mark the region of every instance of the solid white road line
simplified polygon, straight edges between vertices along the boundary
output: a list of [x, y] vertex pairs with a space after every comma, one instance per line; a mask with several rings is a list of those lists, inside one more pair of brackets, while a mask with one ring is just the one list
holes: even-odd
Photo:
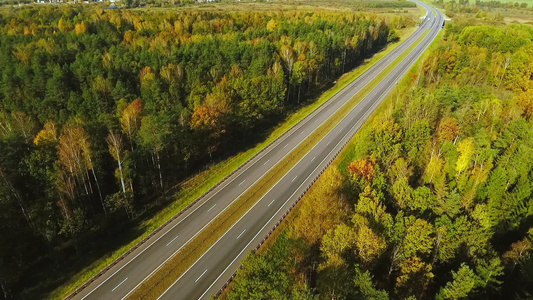
[[114, 291], [128, 279], [129, 278], [126, 278], [114, 288], [113, 287], [112, 292]]
[[237, 239], [238, 239], [243, 235], [241, 234], [245, 234], [243, 233], [247, 230], [245, 229], [238, 235]]
[[214, 204], [207, 212], [211, 211], [217, 204]]
[[[243, 170], [243, 171], [234, 178], [228, 182], [181, 220], [165, 232], [152, 243], [145, 248], [139, 253], [116, 271], [112, 275], [108, 277], [82, 298], [81, 300], [83, 300], [91, 294], [130, 263], [156, 243], [165, 235], [180, 224], [197, 210], [214, 197], [221, 191], [236, 179], [246, 172], [250, 168], [256, 164], [252, 163]], [[309, 120], [313, 117], [317, 116], [315, 123], [320, 120], [318, 116], [328, 105], [323, 105], [311, 113], [308, 117], [304, 118]], [[125, 296], [122, 299], [126, 298], [130, 294], [165, 263], [169, 259], [167, 259], [133, 289]], [[343, 89], [350, 89], [354, 86], [361, 83], [364, 78], [360, 76]], [[341, 96], [341, 93], [336, 93], [332, 98], [327, 101], [331, 104]], [[259, 160], [275, 149], [277, 145], [274, 145], [257, 160]], [[289, 138], [293, 134], [284, 134], [282, 139], [278, 145]], [[306, 122], [301, 122], [300, 128], [310, 123]], [[191, 238], [175, 252], [177, 252], [193, 238]], [[274, 166], [268, 170], [264, 174], [268, 173]], [[201, 232], [208, 224], [200, 230]], [[284, 149], [289, 145], [285, 144]], [[332, 116], [329, 116], [325, 119], [328, 119]], [[334, 110], [337, 111], [339, 107]], [[317, 129], [315, 128], [312, 132], [313, 132]], [[235, 201], [232, 201], [231, 205]], [[277, 165], [278, 161], [275, 165]]]
[[275, 199], [271, 201], [268, 205], [268, 208], [275, 200]]
[[[218, 242], [219, 241], [236, 225], [243, 217], [247, 215], [247, 213], [255, 207], [257, 203], [258, 203], [262, 200], [261, 199], [253, 205], [249, 210], [234, 223], [227, 232], [215, 242], [198, 260], [196, 260], [194, 264], [185, 271], [173, 284], [160, 296], [157, 298], [159, 299], [178, 282], [181, 278], [186, 273], [193, 267], [195, 266], [198, 261], [202, 259], [205, 254], [209, 252]], [[200, 298], [204, 296], [207, 292], [215, 283], [229, 267], [237, 258], [238, 257], [236, 257], [233, 262], [229, 265], [228, 266], [223, 272], [211, 285], [204, 293]], [[361, 120], [360, 120], [357, 122], [351, 127], [347, 134], [355, 127], [359, 124]], [[267, 195], [269, 191], [276, 186], [278, 182], [282, 180], [285, 176], [283, 178], [279, 180], [276, 184], [267, 191]], [[358, 82], [357, 78], [350, 86], [350, 88], [352, 84], [358, 83]], [[290, 169], [292, 170], [299, 162], [298, 162]], [[316, 143], [311, 150], [313, 150], [318, 143], [317, 144]], [[252, 240], [256, 238], [259, 233], [259, 231], [254, 238]], [[317, 166], [318, 169], [318, 166], [326, 159], [324, 158], [322, 162], [318, 165]], [[301, 187], [305, 181], [305, 179], [300, 186]], [[376, 103], [374, 103], [371, 107], [375, 106]], [[292, 194], [294, 195], [299, 188]], [[346, 133], [343, 138], [341, 140], [345, 138], [346, 137]], [[265, 226], [271, 221], [270, 219]], [[366, 112], [368, 112], [368, 109], [365, 113], [364, 115], [366, 115]], [[292, 196], [287, 199], [287, 200], [288, 201]], [[284, 148], [288, 146], [288, 144], [284, 147]], [[326, 157], [330, 154], [332, 153], [330, 152]], [[334, 96], [337, 97], [338, 94]], [[302, 157], [302, 159], [300, 161], [304, 159]], [[283, 206], [279, 208], [281, 209]], [[275, 215], [271, 217], [273, 218]], [[361, 109], [362, 108], [358, 109], [361, 110]], [[312, 174], [314, 172], [313, 170]], [[310, 173], [309, 177], [311, 175]], [[237, 196], [236, 200], [238, 198]], [[326, 136], [328, 135], [327, 133]], [[302, 141], [299, 143], [300, 144]], [[284, 206], [286, 203], [285, 201], [285, 203]], [[379, 73], [381, 73], [380, 71]], [[316, 171], [316, 168], [315, 169]], [[290, 170], [289, 171], [290, 173]], [[264, 230], [264, 227], [263, 228]], [[250, 242], [251, 244], [251, 241]], [[244, 252], [244, 249], [243, 250]]]
[[178, 236], [176, 236], [176, 237], [171, 240], [171, 241], [166, 244], [166, 246], [170, 245], [172, 242], [178, 238]]
[[[326, 159], [331, 153], [333, 150], [327, 154], [324, 158], [302, 183], [277, 211], [265, 224], [250, 241], [242, 250], [216, 279], [212, 283], [205, 291], [200, 297], [199, 299], [201, 299], [230, 267], [246, 249], [253, 241], [264, 229], [272, 220], [294, 195], [301, 187], [306, 181]], [[384, 93], [382, 93], [376, 102], [368, 109], [367, 109], [363, 115], [363, 118], [359, 119], [348, 131], [339, 141], [335, 147], [334, 146], [334, 150], [346, 137], [361, 121], [365, 119], [365, 115], [378, 103], [383, 94]], [[232, 227], [236, 225], [253, 207], [243, 215]], [[224, 235], [214, 244], [218, 243], [218, 241], [222, 239], [225, 234]], [[201, 258], [194, 263], [195, 265]], [[174, 282], [172, 286], [176, 283], [179, 279], [178, 280]], [[169, 287], [165, 293], [170, 289]], [[205, 253], [201, 256], [204, 257]], [[257, 202], [257, 203], [261, 201], [261, 199]], [[278, 182], [282, 180], [283, 178], [278, 181]], [[299, 161], [298, 163], [294, 166], [298, 165]], [[214, 245], [210, 247], [212, 248]], [[207, 253], [210, 249], [206, 252]], [[326, 136], [328, 135], [327, 133]]]
[[207, 272], [207, 268], [196, 280], [195, 282], [199, 282], [197, 281]]

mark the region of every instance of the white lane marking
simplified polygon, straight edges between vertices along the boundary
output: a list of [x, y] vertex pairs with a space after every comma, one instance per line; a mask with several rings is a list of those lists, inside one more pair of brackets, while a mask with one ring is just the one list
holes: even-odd
[[284, 150], [288, 145], [287, 143], [284, 147]]
[[290, 182], [294, 182], [294, 179], [295, 181], [298, 176], [295, 176], [295, 178]]
[[[212, 283], [198, 299], [202, 299], [205, 295], [213, 286], [224, 274], [230, 267], [248, 247], [255, 239], [283, 208], [294, 195], [301, 187], [306, 181], [318, 168], [326, 159], [333, 151], [332, 149], [325, 157], [294, 192], [285, 202], [278, 210], [265, 224], [249, 242], [216, 279]], [[336, 146], [338, 146], [345, 137], [360, 123], [362, 119], [355, 123], [350, 129], [339, 141]], [[365, 113], [365, 115], [376, 105], [379, 101], [376, 101]], [[244, 216], [243, 216], [232, 226], [235, 226]], [[215, 244], [223, 238], [225, 234], [215, 243]], [[244, 214], [246, 215], [255, 205]], [[383, 95], [382, 93], [378, 99], [379, 100]], [[278, 181], [279, 183], [283, 178]], [[213, 245], [208, 251], [214, 246]], [[173, 285], [179, 280], [178, 279]], [[427, 47], [423, 50], [425, 51]], [[257, 203], [261, 201], [260, 199]], [[206, 254], [204, 253], [202, 257]], [[195, 264], [199, 261], [197, 260]], [[169, 290], [167, 289], [165, 293]]]
[[305, 130], [304, 130], [300, 133], [301, 136], [304, 132], [305, 134]]
[[238, 186], [241, 186], [246, 180], [246, 179], [242, 181]]
[[171, 240], [171, 241], [166, 244], [166, 246], [168, 246], [179, 237], [177, 235], [176, 237]]
[[[346, 137], [362, 120], [361, 118], [357, 123], [353, 125], [350, 129], [339, 141], [336, 145], [323, 159], [307, 177], [293, 193], [288, 198], [278, 210], [263, 226], [249, 242], [216, 279], [212, 283], [198, 299], [202, 299], [205, 295], [230, 267], [249, 246], [265, 228], [276, 216], [284, 207], [289, 201], [298, 191], [320, 166], [328, 157], [334, 150]], [[218, 243], [226, 234], [229, 230], [218, 240], [203, 254], [201, 258], [196, 261], [193, 265], [195, 265], [206, 253], [210, 251], [212, 247]], [[255, 207], [255, 204], [251, 207], [232, 227], [234, 226]], [[287, 175], [284, 175], [263, 197], [267, 195], [274, 187]], [[298, 165], [303, 158], [295, 164], [293, 168]], [[320, 141], [309, 151], [310, 153]], [[326, 137], [330, 133], [328, 132], [322, 139]], [[179, 278], [171, 285], [173, 286], [179, 279]], [[264, 198], [261, 198], [256, 204], [260, 202]], [[366, 114], [370, 109], [365, 112]], [[165, 291], [166, 293], [170, 288]]]
[[312, 158], [311, 162], [315, 160], [316, 156]]
[[[128, 261], [112, 274], [99, 284], [87, 294], [80, 299], [83, 300], [86, 298], [120, 271], [156, 243], [163, 237], [184, 221], [195, 212], [214, 197], [221, 191], [225, 189], [226, 187], [243, 174], [250, 168], [255, 165], [255, 162], [249, 164], [244, 170], [231, 180], [227, 182], [218, 190], [206, 200], [203, 202], [181, 220], [171, 227], [160, 236], [153, 242], [136, 255], [130, 260]], [[258, 160], [262, 158], [268, 154], [283, 142], [293, 135], [291, 134], [284, 134], [282, 140], [276, 145], [274, 145], [260, 157], [259, 156]], [[169, 260], [167, 259], [146, 277], [133, 289], [125, 296], [122, 299], [126, 298], [128, 296], [148, 278], [152, 276], [159, 268]], [[321, 112], [325, 108], [323, 107], [312, 112], [315, 116]], [[280, 159], [278, 162], [263, 174], [259, 180], [275, 166], [279, 163]], [[174, 255], [192, 239], [191, 237], [184, 245], [173, 254]], [[301, 123], [300, 128], [306, 124], [308, 124], [308, 121]], [[208, 224], [200, 230], [200, 231], [204, 229]], [[235, 199], [230, 205], [236, 200]], [[224, 209], [221, 213], [226, 210]]]
[[129, 278], [125, 278], [122, 282], [120, 282], [117, 286], [112, 289], [112, 293], [114, 291], [128, 279]]
[[245, 234], [243, 233], [247, 230], [245, 229], [238, 235], [237, 239], [238, 239], [243, 235], [241, 234]]
[[[193, 263], [193, 265], [186, 270], [166, 291], [160, 296], [157, 298], [159, 299], [165, 295], [183, 276], [186, 273], [191, 269], [219, 242], [237, 223], [248, 214], [248, 212], [252, 210], [262, 199], [262, 197], [260, 200], [256, 202], [253, 206], [232, 225], [229, 230], [212, 245], [211, 246], [207, 251], [203, 253], [201, 257]], [[250, 242], [241, 252], [242, 255], [242, 253], [257, 236], [267, 225], [283, 207], [287, 202], [305, 182], [305, 179], [300, 186], [279, 209], [272, 217], [263, 227]], [[238, 257], [238, 255], [232, 262], [219, 276], [204, 293], [200, 298], [201, 299], [209, 290], [220, 278], [222, 276]], [[356, 84], [361, 82], [360, 79], [366, 77], [364, 76], [360, 76], [349, 85], [348, 88], [352, 88]], [[343, 138], [344, 139], [349, 132], [361, 122], [361, 120], [360, 120], [353, 125]], [[277, 185], [286, 175], [285, 175], [275, 184], [269, 190], [265, 195]], [[323, 163], [327, 156], [333, 152], [333, 149], [319, 164], [312, 173], [318, 168], [321, 163]], [[302, 160], [306, 157], [304, 156], [293, 166], [289, 172]], [[319, 140], [319, 143], [315, 144], [311, 150], [313, 150], [320, 142]], [[337, 98], [339, 94], [336, 94], [332, 100], [336, 99]], [[377, 65], [376, 63], [369, 71], [366, 72], [373, 71], [373, 67]], [[400, 50], [401, 47], [398, 47], [393, 50]], [[373, 108], [376, 104], [375, 102], [370, 108]], [[241, 196], [242, 194], [237, 197], [233, 202]], [[396, 56], [400, 55], [396, 55], [395, 51], [394, 51], [390, 53], [394, 53]], [[412, 34], [409, 38], [409, 39], [414, 36]], [[300, 142], [297, 146], [303, 142], [304, 141], [300, 141]], [[405, 40], [401, 45], [403, 46], [405, 42]], [[370, 110], [367, 110], [364, 115], [366, 115], [366, 113]], [[418, 34], [418, 31], [414, 33]], [[321, 140], [325, 138], [325, 136], [321, 139]], [[325, 135], [327, 136], [329, 133]], [[287, 145], [285, 147], [289, 145], [287, 143]], [[275, 164], [279, 163], [279, 161]], [[310, 174], [308, 177], [311, 176]], [[380, 62], [382, 61], [381, 59]]]
[[198, 280], [207, 272], [207, 268], [196, 280], [195, 283], [199, 281]]
[[[265, 228], [276, 216], [296, 193], [305, 183], [327, 158], [333, 151], [332, 149], [307, 177], [293, 193], [288, 198], [278, 210], [272, 216], [263, 226], [249, 242], [216, 279], [205, 291], [198, 299], [198, 300], [202, 299], [205, 295], [230, 267], [249, 246]], [[225, 236], [227, 232], [218, 240], [217, 240], [213, 246], [209, 249], [207, 251], [204, 255], [193, 264], [195, 264], [216, 244]], [[232, 227], [234, 226], [246, 215], [255, 207], [255, 203], [254, 206], [247, 211]], [[341, 142], [346, 136], [346, 135], [337, 143], [337, 147]], [[282, 180], [286, 175], [285, 174], [274, 186]], [[172, 287], [180, 279], [178, 278], [173, 284]], [[303, 158], [294, 165], [298, 165]], [[266, 196], [270, 191], [273, 187], [264, 195]], [[260, 202], [264, 197], [262, 197], [256, 204]], [[355, 126], [355, 125], [351, 127], [350, 132]], [[165, 291], [164, 295], [170, 288]], [[310, 151], [311, 151], [315, 148], [313, 147]], [[161, 296], [157, 299], [159, 299], [163, 296]]]
[[217, 204], [214, 204], [207, 212], [211, 211]]
[[[250, 168], [256, 164], [251, 162], [244, 170], [218, 190], [205, 201], [203, 202], [186, 216], [170, 228], [154, 241], [121, 267], [92, 290], [81, 299], [82, 300], [86, 298], [130, 263], [156, 243], [165, 235], [185, 220], [220, 192]], [[327, 106], [324, 105], [312, 112], [308, 117], [304, 118], [308, 120], [313, 117], [317, 117], [315, 123], [320, 120], [318, 116]], [[360, 76], [344, 88], [346, 90], [350, 89], [364, 81], [365, 76]], [[150, 274], [146, 277], [133, 289], [125, 296], [122, 299], [126, 298], [130, 294], [148, 278], [152, 276], [162, 265], [166, 263], [167, 259]], [[326, 102], [332, 103], [337, 100], [342, 93], [337, 93], [330, 99]], [[262, 155], [259, 159], [265, 156], [275, 149], [277, 145], [273, 145], [269, 150]], [[291, 134], [284, 134], [282, 139], [278, 145], [293, 135]], [[378, 67], [378, 63], [370, 68], [367, 72], [372, 72]], [[191, 238], [175, 252], [172, 256], [176, 253], [192, 239]], [[301, 123], [300, 128], [309, 123], [306, 121]], [[278, 162], [263, 174], [265, 174], [278, 164], [280, 160]], [[199, 231], [201, 231], [210, 224], [208, 224]], [[400, 47], [394, 48], [399, 50]], [[284, 148], [288, 147], [287, 143]], [[396, 51], [390, 52], [395, 53]], [[302, 140], [298, 145], [301, 144]], [[221, 213], [226, 210], [224, 209]]]
[[330, 141], [326, 144], [328, 145], [332, 142]]
[[262, 165], [266, 165], [270, 160], [268, 160]]
[[268, 205], [268, 208], [275, 200], [275, 199], [271, 201]]

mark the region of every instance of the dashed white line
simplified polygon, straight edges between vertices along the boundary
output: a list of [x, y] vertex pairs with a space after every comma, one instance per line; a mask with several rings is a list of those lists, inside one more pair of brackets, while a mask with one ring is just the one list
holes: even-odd
[[217, 204], [214, 204], [207, 212], [211, 211]]
[[299, 134], [301, 135], [306, 131], [304, 130]]
[[318, 122], [320, 119], [317, 118], [314, 123]]
[[240, 187], [246, 180], [246, 179], [242, 181], [239, 185]]
[[270, 160], [268, 160], [262, 165], [266, 165]]
[[297, 179], [296, 178], [299, 176], [297, 176], [290, 182], [295, 182], [293, 181]]
[[326, 144], [328, 145], [332, 142], [330, 141]]
[[128, 279], [128, 277], [126, 278], [115, 287], [112, 289], [112, 293], [114, 291]]
[[275, 199], [271, 201], [268, 205], [268, 208], [275, 200]]
[[246, 230], [245, 228], [241, 233], [241, 234], [238, 235], [237, 239], [239, 239]]
[[197, 281], [207, 272], [207, 268], [196, 280], [195, 282], [199, 282]]
[[288, 145], [287, 143], [284, 147], [284, 150]]
[[316, 156], [312, 158], [311, 162], [315, 160]]
[[171, 240], [171, 241], [166, 244], [166, 246], [168, 246], [179, 237], [177, 235], [176, 237]]

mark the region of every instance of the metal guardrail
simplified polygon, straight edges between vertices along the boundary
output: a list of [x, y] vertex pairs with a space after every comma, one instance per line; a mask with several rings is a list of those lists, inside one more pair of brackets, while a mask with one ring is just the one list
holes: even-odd
[[[300, 201], [312, 186], [337, 157], [340, 153], [347, 145], [359, 130], [364, 123], [368, 119], [369, 115], [363, 117], [364, 122], [361, 123], [347, 139], [322, 169], [320, 172], [312, 181], [303, 191], [298, 197], [297, 199], [282, 216], [271, 229], [255, 248], [251, 250], [254, 253], [260, 249], [260, 248], [265, 242], [279, 226], [282, 222]], [[215, 298], [218, 298], [234, 279], [238, 271], [242, 268], [242, 263], [239, 267], [230, 277], [219, 290], [215, 295]]]
[[245, 166], [249, 165], [253, 160], [281, 139], [291, 134], [301, 126], [304, 121], [305, 121], [315, 114], [319, 113], [323, 109], [326, 104], [330, 104], [334, 98], [335, 98], [350, 85], [354, 83], [352, 81], [343, 88], [330, 97], [331, 98], [321, 104], [314, 110], [295, 124], [288, 130], [275, 139], [265, 147], [255, 154], [249, 159], [238, 167], [203, 194], [155, 230], [122, 255], [91, 278], [64, 299], [69, 300], [78, 294], [84, 289], [99, 278], [108, 271], [141, 246], [145, 244], [148, 240], [158, 233], [183, 214], [214, 190], [224, 183], [232, 176], [239, 171]]

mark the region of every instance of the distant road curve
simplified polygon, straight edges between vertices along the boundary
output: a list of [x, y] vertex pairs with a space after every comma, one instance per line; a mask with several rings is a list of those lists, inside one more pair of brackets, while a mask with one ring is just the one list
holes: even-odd
[[159, 231], [100, 276], [66, 298], [71, 299], [124, 299], [157, 270], [222, 212], [273, 168], [310, 135], [392, 62], [403, 53], [429, 29], [429, 33], [419, 45], [394, 69], [343, 119], [262, 197], [260, 201], [236, 223], [159, 298], [164, 299], [208, 299], [217, 292], [239, 267], [241, 261], [251, 249], [255, 248], [282, 216], [337, 154], [434, 39], [440, 30], [444, 19], [442, 14], [435, 8], [436, 15], [431, 12], [432, 7], [419, 1], [414, 2], [428, 9], [428, 14], [415, 32], [386, 56], [315, 111], [258, 154], [173, 221], [163, 226]]

